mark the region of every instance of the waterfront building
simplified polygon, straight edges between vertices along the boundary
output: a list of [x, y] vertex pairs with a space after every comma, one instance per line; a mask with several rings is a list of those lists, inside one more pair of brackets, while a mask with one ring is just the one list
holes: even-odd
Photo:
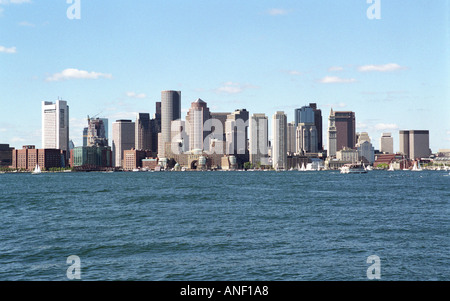
[[296, 149], [297, 154], [318, 153], [317, 132], [316, 126], [312, 123], [299, 123], [297, 127], [296, 134], [296, 143], [297, 141]]
[[69, 106], [67, 105], [67, 101], [59, 100], [53, 102], [42, 101], [42, 149], [56, 149], [63, 150], [68, 157], [69, 153]]
[[12, 152], [12, 169], [21, 169], [31, 171], [38, 165], [43, 170], [47, 170], [51, 168], [62, 168], [66, 167], [66, 151], [57, 149], [36, 149], [34, 145], [27, 145], [20, 149], [14, 149]]
[[211, 130], [205, 130], [205, 122], [211, 119], [211, 114], [206, 102], [199, 98], [197, 100], [191, 103], [191, 107], [188, 112], [186, 118], [187, 130], [189, 138], [189, 150], [199, 149], [202, 150], [209, 150], [209, 141], [205, 141], [205, 138], [209, 137]]
[[70, 166], [77, 168], [83, 168], [87, 170], [100, 170], [104, 168], [108, 168], [113, 167], [113, 155], [111, 147], [107, 145], [102, 145], [97, 145], [82, 147], [75, 147], [71, 152]]
[[152, 129], [150, 115], [149, 113], [138, 113], [136, 117], [135, 128], [135, 149], [140, 150], [147, 150], [152, 151]]
[[297, 127], [295, 123], [296, 122], [291, 122], [287, 124], [287, 152], [289, 155], [293, 155], [297, 150], [297, 145], [296, 141], [297, 137], [297, 131], [296, 133]]
[[269, 143], [268, 138], [268, 117], [264, 114], [253, 114], [249, 122], [249, 162], [255, 166], [268, 165], [268, 147]]
[[125, 150], [124, 152], [123, 167], [124, 170], [129, 171], [137, 169], [143, 168], [142, 160], [151, 157], [152, 154], [150, 150], [139, 150], [133, 149], [131, 150]]
[[245, 109], [239, 109], [227, 116], [227, 120], [225, 123], [226, 147], [226, 155], [234, 155], [236, 158], [238, 166], [241, 167], [244, 163], [249, 161], [248, 142], [249, 112]]
[[431, 151], [429, 147], [429, 130], [401, 130], [399, 134], [400, 148], [400, 152], [407, 157], [412, 160], [429, 157], [431, 155]]
[[272, 165], [274, 169], [287, 169], [287, 116], [283, 111], [279, 111], [274, 114], [273, 118], [272, 129], [273, 137], [272, 160]]
[[356, 142], [356, 124], [355, 113], [350, 111], [343, 111], [339, 112], [331, 110], [329, 120], [329, 156], [333, 156], [337, 151], [344, 149], [344, 147], [349, 148], [355, 148]]
[[8, 167], [12, 165], [12, 157], [14, 148], [10, 147], [10, 145], [8, 144], [0, 144], [0, 167]]
[[181, 119], [181, 91], [167, 90], [169, 91], [161, 91], [161, 134], [158, 141], [158, 158], [165, 158], [166, 156], [165, 151], [166, 147], [166, 143], [171, 143], [171, 129], [172, 121], [176, 120]]
[[353, 149], [346, 147], [343, 148], [343, 149], [336, 152], [336, 159], [340, 161], [344, 161], [350, 163], [355, 163], [359, 161], [360, 159], [359, 153], [358, 150]]
[[394, 152], [393, 146], [394, 144], [394, 140], [390, 133], [383, 133], [380, 139], [380, 152], [386, 154], [393, 154]]
[[372, 142], [370, 142], [366, 140], [360, 140], [360, 141], [357, 145], [357, 149], [359, 156], [360, 160], [366, 161], [370, 164], [373, 164], [375, 160], [375, 150], [371, 143]]
[[123, 151], [128, 150], [135, 148], [135, 123], [130, 120], [118, 120], [112, 124], [112, 135], [113, 133], [112, 141], [113, 163], [113, 167], [121, 167], [123, 163]]

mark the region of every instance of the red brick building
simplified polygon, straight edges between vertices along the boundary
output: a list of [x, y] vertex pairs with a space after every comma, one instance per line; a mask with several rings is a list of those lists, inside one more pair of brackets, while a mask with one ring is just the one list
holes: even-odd
[[33, 170], [38, 164], [42, 170], [47, 170], [51, 168], [60, 168], [66, 166], [65, 161], [65, 151], [57, 149], [36, 149], [35, 146], [29, 145], [30, 146], [25, 146], [21, 149], [12, 151], [12, 168], [16, 169]]

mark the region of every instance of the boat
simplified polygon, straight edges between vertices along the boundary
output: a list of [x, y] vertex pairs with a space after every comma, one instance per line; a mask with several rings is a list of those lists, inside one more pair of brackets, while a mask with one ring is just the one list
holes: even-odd
[[420, 165], [420, 161], [418, 165], [417, 162], [415, 162], [413, 167], [412, 170], [413, 171], [421, 171], [423, 170]]
[[362, 173], [367, 173], [367, 171], [362, 164], [355, 163], [353, 164], [346, 164], [340, 168], [340, 173], [344, 174], [357, 173], [361, 174]]
[[39, 165], [36, 165], [36, 166], [32, 173], [33, 175], [40, 174], [41, 174], [41, 169]]
[[364, 168], [368, 171], [372, 171], [373, 169], [371, 165], [368, 165], [368, 166]]
[[395, 171], [393, 164], [394, 163], [390, 163], [388, 171]]
[[304, 163], [302, 163], [302, 167], [298, 170], [301, 171], [306, 171], [307, 170]]

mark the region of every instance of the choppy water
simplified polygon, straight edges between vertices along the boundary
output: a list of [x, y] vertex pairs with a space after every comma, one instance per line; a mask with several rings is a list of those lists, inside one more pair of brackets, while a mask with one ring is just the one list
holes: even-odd
[[83, 280], [253, 280], [257, 281], [280, 280], [367, 280], [367, 257], [374, 254], [381, 258], [381, 280], [448, 280], [450, 274], [449, 227], [450, 176], [446, 172], [426, 171], [417, 173], [406, 171], [393, 172], [375, 171], [360, 175], [343, 175], [336, 172], [203, 172], [121, 173], [68, 173], [32, 175], [28, 174], [0, 174], [0, 280], [66, 280], [67, 256], [76, 255], [81, 258], [81, 276]]

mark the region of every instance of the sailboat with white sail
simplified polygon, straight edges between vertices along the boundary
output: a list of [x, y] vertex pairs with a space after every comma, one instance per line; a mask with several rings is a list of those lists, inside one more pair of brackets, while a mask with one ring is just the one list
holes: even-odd
[[389, 171], [395, 171], [393, 163], [391, 162], [389, 166], [388, 172]]
[[420, 161], [419, 163], [415, 162], [413, 167], [412, 170], [413, 171], [421, 171], [423, 170], [420, 165]]
[[40, 174], [42, 173], [40, 172], [42, 172], [40, 167], [41, 166], [37, 165], [36, 166], [32, 173], [33, 175]]

